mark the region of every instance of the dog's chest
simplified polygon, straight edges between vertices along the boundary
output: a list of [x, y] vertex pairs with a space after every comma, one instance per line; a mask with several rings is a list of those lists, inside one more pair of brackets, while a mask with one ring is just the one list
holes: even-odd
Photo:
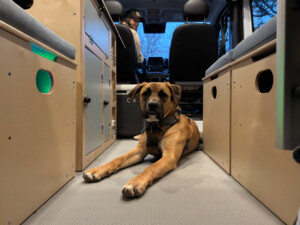
[[153, 131], [149, 132], [148, 130], [147, 135], [147, 140], [146, 144], [149, 154], [151, 154], [157, 156], [161, 156], [162, 154], [160, 143], [161, 139], [162, 139], [163, 133], [162, 131]]
[[158, 147], [148, 147], [147, 149], [149, 154], [157, 157], [161, 157], [162, 155], [162, 153]]

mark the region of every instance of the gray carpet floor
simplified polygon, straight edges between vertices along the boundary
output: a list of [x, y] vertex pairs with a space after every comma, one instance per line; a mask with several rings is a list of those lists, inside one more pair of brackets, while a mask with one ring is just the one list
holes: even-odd
[[[283, 224], [280, 220], [258, 201], [217, 165], [203, 151], [195, 151], [181, 160], [177, 169], [171, 172], [148, 188], [144, 195], [138, 199], [124, 200], [121, 191], [123, 186], [127, 181], [140, 173], [153, 162], [153, 158], [149, 155], [143, 163], [125, 169], [97, 183], [85, 183], [82, 178], [82, 173], [76, 173], [76, 177], [73, 179], [23, 223], [23, 225], [126, 225], [222, 225], [230, 224], [235, 225], [279, 225]], [[126, 152], [135, 146], [137, 142], [132, 140], [118, 140], [88, 167], [92, 168], [101, 165]]]

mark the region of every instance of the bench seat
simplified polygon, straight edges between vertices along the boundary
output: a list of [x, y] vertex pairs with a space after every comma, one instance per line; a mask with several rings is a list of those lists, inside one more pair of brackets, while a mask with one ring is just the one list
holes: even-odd
[[30, 36], [51, 48], [57, 51], [71, 59], [75, 59], [76, 50], [73, 45], [63, 39], [57, 35], [29, 14], [14, 2], [10, 0], [0, 0], [0, 19], [4, 22], [26, 34]]
[[250, 35], [245, 39], [238, 44], [235, 48], [229, 51], [224, 55], [221, 57], [213, 64], [207, 69], [205, 74], [206, 76], [221, 68], [226, 65], [231, 63], [236, 60], [252, 51], [258, 48], [275, 39], [276, 39], [277, 16], [275, 16], [269, 21]]

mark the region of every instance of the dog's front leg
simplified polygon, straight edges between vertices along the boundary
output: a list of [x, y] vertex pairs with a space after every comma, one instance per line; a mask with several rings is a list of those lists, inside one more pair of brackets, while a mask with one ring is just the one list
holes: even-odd
[[146, 149], [142, 145], [138, 145], [138, 146], [129, 152], [122, 156], [117, 158], [106, 164], [102, 166], [96, 167], [97, 168], [87, 170], [83, 175], [84, 180], [87, 182], [95, 182], [99, 181], [105, 177], [106, 177], [120, 170], [120, 169], [125, 168], [132, 165], [142, 161], [146, 156], [148, 154]]
[[137, 197], [142, 195], [145, 191], [147, 187], [147, 186], [152, 185], [152, 184], [154, 180], [163, 176], [168, 172], [175, 169], [177, 165], [179, 159], [181, 155], [182, 151], [176, 149], [176, 150], [167, 151], [167, 152], [163, 154], [162, 158], [147, 168], [140, 174], [126, 183], [123, 188], [122, 193], [127, 197]]

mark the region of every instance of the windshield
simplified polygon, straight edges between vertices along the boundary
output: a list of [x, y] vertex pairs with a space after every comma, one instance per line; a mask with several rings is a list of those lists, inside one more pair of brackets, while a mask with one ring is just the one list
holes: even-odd
[[169, 58], [169, 54], [172, 36], [175, 29], [180, 25], [185, 24], [182, 22], [167, 22], [166, 25], [165, 33], [144, 33], [143, 23], [140, 23], [137, 31], [140, 39], [141, 45], [141, 51], [144, 57], [144, 58], [153, 57], [158, 57]]

